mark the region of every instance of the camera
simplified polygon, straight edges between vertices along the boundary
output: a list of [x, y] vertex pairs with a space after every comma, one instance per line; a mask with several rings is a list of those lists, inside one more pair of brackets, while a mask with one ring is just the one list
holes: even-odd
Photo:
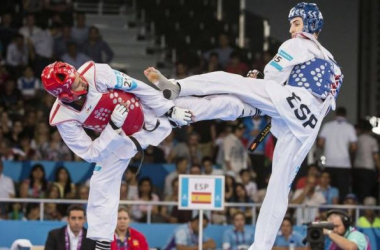
[[333, 223], [325, 222], [309, 222], [311, 223], [306, 223], [307, 227], [307, 237], [303, 240], [304, 245], [307, 241], [310, 245], [311, 250], [324, 250], [325, 248], [325, 238], [323, 232], [323, 228], [331, 230], [335, 227]]

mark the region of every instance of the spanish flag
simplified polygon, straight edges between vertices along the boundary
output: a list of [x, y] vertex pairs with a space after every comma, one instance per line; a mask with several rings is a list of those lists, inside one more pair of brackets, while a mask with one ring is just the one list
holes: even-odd
[[191, 196], [192, 203], [197, 204], [211, 204], [211, 193], [203, 193], [197, 192], [193, 192], [192, 191]]

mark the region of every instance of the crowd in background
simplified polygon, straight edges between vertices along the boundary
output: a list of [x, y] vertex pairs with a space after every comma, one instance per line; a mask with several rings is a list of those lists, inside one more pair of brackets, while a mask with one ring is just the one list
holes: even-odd
[[[98, 28], [87, 26], [84, 13], [73, 13], [71, 4], [51, 5], [48, 0], [46, 5], [25, 5], [18, 14], [7, 12], [2, 13], [0, 28], [0, 153], [2, 161], [32, 161], [37, 160], [60, 161], [80, 161], [63, 142], [57, 130], [48, 125], [49, 111], [56, 99], [43, 91], [38, 75], [46, 65], [56, 60], [68, 62], [77, 68], [88, 60], [109, 63], [113, 57], [113, 51], [101, 37]], [[130, 166], [125, 173], [120, 190], [120, 200], [159, 201], [178, 201], [178, 174], [225, 175], [225, 201], [239, 203], [262, 203], [270, 176], [275, 138], [270, 135], [262, 142], [253, 154], [248, 154], [246, 149], [268, 122], [266, 117], [248, 117], [235, 122], [205, 121], [174, 130], [158, 147], [148, 147], [145, 151], [145, 163], [175, 163], [175, 171], [166, 176], [164, 190], [156, 189], [149, 178], [136, 178], [136, 168]], [[326, 204], [354, 204], [377, 205], [380, 162], [378, 156], [378, 143], [371, 133], [371, 125], [362, 120], [355, 128], [346, 121], [344, 109], [338, 109], [336, 121], [323, 127], [317, 144], [320, 154], [317, 159], [325, 158], [327, 162], [319, 161], [312, 165], [305, 166], [295, 181], [289, 198], [291, 204], [321, 205]], [[67, 199], [87, 199], [89, 194], [89, 183], [72, 184], [69, 172], [64, 166], [57, 169], [54, 182], [47, 182], [43, 165], [35, 164], [28, 179], [15, 183], [4, 175], [0, 175], [0, 197]], [[182, 57], [175, 65], [171, 78], [180, 79], [196, 74], [221, 70], [245, 76], [249, 70], [254, 68], [262, 71], [273, 55], [267, 52], [260, 53], [249, 60], [230, 44], [228, 34], [220, 33], [219, 46], [202, 54], [197, 65], [191, 64]], [[130, 210], [132, 221], [146, 222], [149, 210], [152, 216], [152, 222], [183, 223], [191, 221], [194, 216], [193, 211], [178, 210], [177, 206], [157, 206], [133, 205]], [[1, 204], [1, 219], [20, 220], [38, 220], [40, 215], [40, 204]], [[207, 212], [211, 223], [224, 224], [233, 222], [234, 214], [241, 212], [246, 223], [251, 223], [253, 218], [252, 209], [247, 207], [236, 207], [217, 212]], [[44, 220], [63, 220], [66, 215], [66, 204], [46, 203], [44, 211]], [[325, 210], [309, 209], [307, 217], [299, 210], [290, 209], [288, 215], [302, 224], [304, 218], [323, 219]], [[380, 220], [373, 210], [366, 210], [357, 222], [361, 226], [380, 226]], [[96, 139], [97, 133], [89, 131], [90, 136]], [[4, 170], [0, 162], [0, 174]], [[350, 215], [355, 211], [347, 210]], [[134, 161], [139, 160], [139, 154]]]

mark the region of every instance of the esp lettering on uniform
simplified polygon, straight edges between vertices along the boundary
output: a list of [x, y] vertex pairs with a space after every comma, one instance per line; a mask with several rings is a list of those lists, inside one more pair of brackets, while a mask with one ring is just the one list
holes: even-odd
[[196, 183], [195, 186], [195, 190], [205, 190], [210, 186], [208, 184], [204, 183]]
[[298, 119], [302, 121], [307, 120], [302, 124], [304, 127], [309, 126], [314, 129], [318, 121], [314, 114], [312, 114], [308, 106], [304, 104], [300, 103], [299, 107], [295, 107], [295, 105], [294, 104], [302, 101], [300, 97], [298, 96], [293, 92], [292, 91], [292, 96], [286, 98], [290, 106], [293, 110], [296, 117]]

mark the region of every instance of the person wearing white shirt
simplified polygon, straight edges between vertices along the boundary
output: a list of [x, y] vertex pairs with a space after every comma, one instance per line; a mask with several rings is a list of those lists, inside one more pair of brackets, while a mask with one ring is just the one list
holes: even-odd
[[78, 69], [86, 62], [90, 60], [91, 60], [91, 58], [84, 54], [80, 52], [78, 52], [78, 48], [76, 43], [72, 42], [69, 42], [67, 48], [68, 46], [68, 52], [63, 55], [61, 59], [65, 62], [70, 64], [76, 68], [77, 69]]
[[39, 27], [35, 25], [35, 18], [34, 14], [31, 13], [27, 15], [25, 19], [26, 22], [24, 26], [23, 26], [19, 29], [19, 33], [23, 35], [26, 41], [35, 35], [42, 31], [43, 30]]
[[340, 193], [341, 202], [348, 193], [350, 189], [351, 169], [351, 164], [350, 153], [355, 153], [357, 146], [357, 137], [355, 131], [354, 126], [347, 121], [346, 116], [346, 109], [343, 107], [338, 107], [336, 111], [336, 116], [335, 120], [325, 123], [322, 127], [317, 143], [319, 147], [323, 149], [324, 155], [326, 158], [326, 170], [331, 174], [331, 185], [337, 187]]
[[0, 198], [14, 198], [15, 196], [15, 189], [14, 184], [11, 178], [8, 177], [3, 174], [3, 163], [0, 159]]
[[205, 175], [224, 175], [223, 171], [220, 169], [218, 169], [214, 168], [214, 163], [212, 159], [210, 157], [206, 156], [207, 157], [203, 157], [202, 161], [202, 165], [203, 169]]
[[87, 231], [84, 225], [86, 221], [85, 212], [83, 206], [79, 205], [72, 205], [68, 208], [67, 217], [68, 225], [58, 229], [51, 230], [48, 235], [45, 245], [45, 250], [80, 250], [95, 249], [95, 241], [92, 240], [86, 237]]

